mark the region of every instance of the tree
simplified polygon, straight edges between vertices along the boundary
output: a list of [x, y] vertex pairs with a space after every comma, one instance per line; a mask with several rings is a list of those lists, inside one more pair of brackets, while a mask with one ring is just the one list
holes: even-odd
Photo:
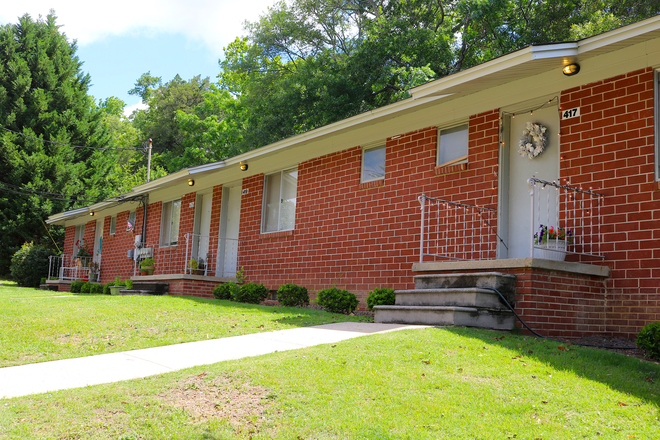
[[240, 102], [245, 117], [244, 130], [238, 142], [242, 151], [254, 148], [406, 98], [411, 87], [460, 71], [529, 45], [582, 38], [660, 13], [660, 0], [453, 0], [293, 0], [289, 2], [278, 2], [256, 21], [246, 24], [247, 38], [234, 40], [225, 50], [225, 57], [221, 62], [220, 87], [235, 95]]
[[[140, 132], [142, 139], [153, 138], [154, 152], [167, 153], [178, 156], [183, 154], [185, 148], [183, 144], [185, 136], [181, 129], [177, 120], [177, 112], [191, 113], [196, 106], [204, 101], [204, 96], [210, 89], [210, 81], [207, 77], [203, 79], [198, 75], [185, 82], [178, 74], [169, 82], [162, 84], [160, 78], [152, 77], [148, 71], [138, 79], [134, 88], [129, 93], [139, 95], [148, 106], [147, 110], [139, 110], [133, 114], [133, 124]], [[177, 171], [175, 168], [168, 171]]]
[[[91, 191], [96, 174], [103, 171], [101, 164], [108, 162], [98, 150], [83, 148], [76, 148], [71, 145], [102, 148], [108, 144], [108, 137], [102, 122], [102, 114], [87, 93], [90, 77], [81, 71], [81, 63], [75, 54], [77, 44], [69, 42], [56, 23], [56, 18], [52, 12], [44, 19], [33, 20], [27, 13], [17, 23], [0, 26], [0, 125], [3, 129], [0, 135], [0, 265], [0, 273], [8, 274], [9, 258], [24, 242], [52, 245], [41, 221], [51, 214], [84, 205], [92, 192], [102, 197], [106, 192], [102, 187]], [[56, 240], [61, 240], [63, 232], [55, 227], [52, 233]], [[52, 193], [62, 194], [66, 196], [54, 198]]]

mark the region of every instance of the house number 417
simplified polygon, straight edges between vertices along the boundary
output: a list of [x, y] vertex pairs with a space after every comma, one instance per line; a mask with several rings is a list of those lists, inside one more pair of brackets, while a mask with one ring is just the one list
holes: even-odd
[[580, 109], [579, 107], [577, 108], [569, 109], [562, 112], [562, 119], [564, 120], [574, 118], [580, 116]]

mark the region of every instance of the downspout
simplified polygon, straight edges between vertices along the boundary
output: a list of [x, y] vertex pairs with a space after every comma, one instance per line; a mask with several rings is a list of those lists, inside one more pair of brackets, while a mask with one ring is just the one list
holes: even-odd
[[143, 215], [142, 236], [142, 243], [146, 244], [146, 230], [147, 222], [148, 202], [149, 196], [148, 194], [143, 197], [142, 201], [143, 205]]

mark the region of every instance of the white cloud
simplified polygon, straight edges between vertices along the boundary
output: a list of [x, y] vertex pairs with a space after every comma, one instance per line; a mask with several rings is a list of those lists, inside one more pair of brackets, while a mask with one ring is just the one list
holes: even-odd
[[28, 13], [34, 18], [47, 15], [50, 9], [54, 9], [62, 30], [70, 40], [76, 39], [80, 47], [101, 40], [106, 36], [131, 34], [146, 35], [163, 32], [180, 33], [193, 40], [201, 40], [216, 54], [221, 54], [223, 48], [236, 37], [244, 34], [243, 25], [244, 20], [255, 21], [273, 4], [274, 0], [118, 0], [111, 2], [93, 2], [77, 0], [24, 0], [5, 3], [0, 10], [0, 23], [15, 23], [21, 15]]
[[125, 117], [129, 117], [135, 110], [143, 110], [147, 109], [148, 106], [141, 101], [140, 102], [134, 105], [128, 106], [124, 108], [124, 112], [123, 112]]

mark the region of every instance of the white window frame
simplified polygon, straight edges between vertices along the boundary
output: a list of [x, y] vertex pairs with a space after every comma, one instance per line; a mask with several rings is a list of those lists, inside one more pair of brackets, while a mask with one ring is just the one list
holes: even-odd
[[[387, 150], [385, 144], [380, 144], [375, 146], [369, 147], [365, 147], [362, 149], [361, 166], [360, 177], [361, 175], [361, 183], [372, 182], [372, 181], [383, 180], [385, 179], [385, 175], [386, 155]], [[383, 175], [381, 176], [366, 178], [365, 173], [365, 156], [368, 152], [372, 152], [376, 150], [383, 150], [385, 154], [384, 153], [383, 168]]]
[[[281, 210], [284, 201], [282, 196], [283, 187], [282, 183], [284, 174], [298, 171], [297, 167], [295, 167], [268, 174], [264, 176], [264, 181], [262, 203], [261, 233], [269, 233], [295, 230], [295, 223], [297, 200], [297, 177], [296, 180], [296, 195], [294, 203], [293, 222], [292, 227], [288, 228], [284, 228], [281, 223], [282, 219]], [[267, 195], [268, 197], [268, 177], [273, 176], [274, 175], [280, 175], [279, 196], [280, 202], [277, 209], [278, 209], [277, 216], [278, 221], [276, 230], [267, 230], [268, 205]]]
[[654, 127], [655, 153], [654, 158], [655, 178], [656, 182], [660, 180], [660, 107], [660, 69], [656, 69], [654, 72]]
[[[437, 166], [448, 166], [460, 164], [468, 162], [469, 134], [469, 121], [463, 121], [463, 122], [438, 128], [437, 152], [436, 150], [437, 159], [436, 157]], [[465, 146], [465, 155], [445, 162], [440, 162], [442, 155], [441, 147], [442, 133], [443, 131], [452, 130], [456, 129], [464, 126], [468, 136]]]
[[117, 216], [111, 216], [109, 231], [110, 236], [111, 235], [115, 235], [116, 231], [116, 226]]
[[[181, 214], [181, 199], [175, 199], [169, 201], [163, 202], [162, 206], [161, 215], [160, 240], [160, 246], [177, 246], [179, 241], [180, 216]], [[172, 228], [173, 224], [172, 213], [172, 208], [177, 201], [179, 204], [178, 218], [176, 224], [177, 231], [176, 232], [176, 241], [172, 241]]]

